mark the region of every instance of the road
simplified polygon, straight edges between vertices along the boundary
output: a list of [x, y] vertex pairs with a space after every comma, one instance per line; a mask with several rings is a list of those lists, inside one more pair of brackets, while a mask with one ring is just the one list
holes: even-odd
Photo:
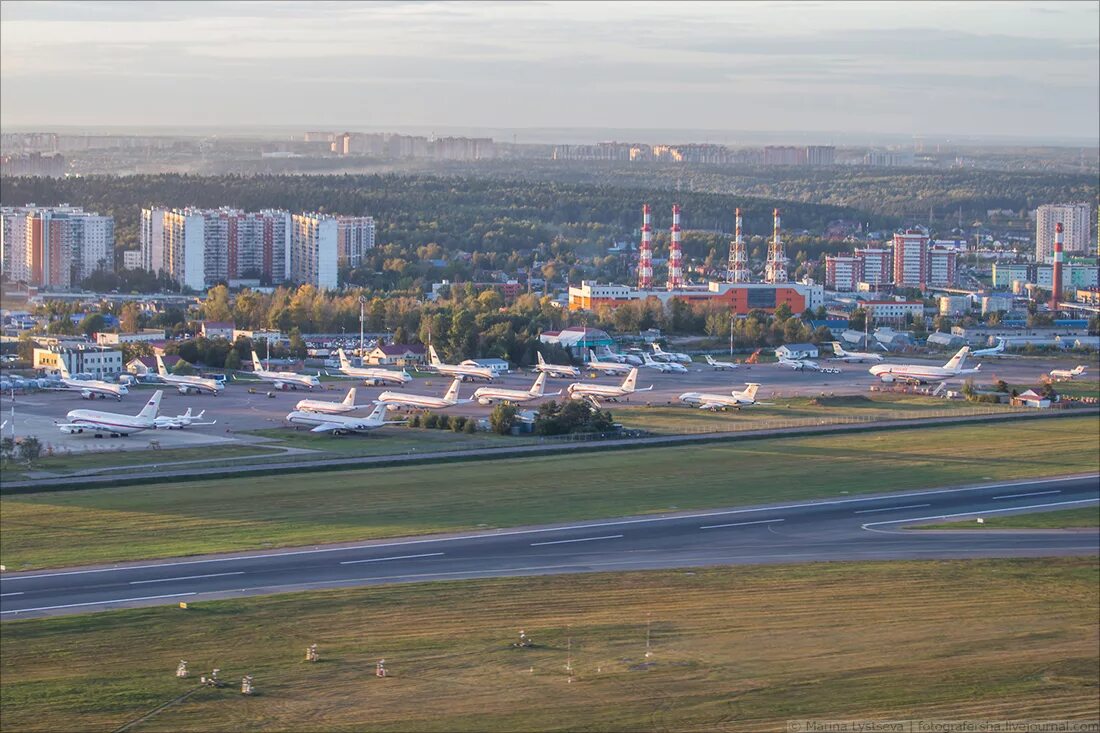
[[0, 578], [0, 616], [3, 620], [333, 587], [457, 579], [736, 564], [793, 563], [815, 561], [883, 560], [1095, 554], [1100, 552], [1100, 534], [1096, 529], [1079, 531], [903, 530], [905, 524], [944, 517], [988, 516], [1027, 509], [1085, 507], [1100, 502], [1100, 476], [1077, 477], [925, 490], [879, 495], [574, 523], [463, 534], [155, 561], [114, 566], [3, 574]]

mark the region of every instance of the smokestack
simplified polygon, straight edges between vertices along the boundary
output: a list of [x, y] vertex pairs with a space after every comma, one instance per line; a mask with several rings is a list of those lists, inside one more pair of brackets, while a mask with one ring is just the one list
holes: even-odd
[[741, 283], [749, 281], [749, 273], [747, 263], [747, 256], [743, 239], [742, 228], [742, 216], [741, 209], [737, 208], [735, 212], [735, 234], [730, 246], [729, 258], [727, 270], [727, 283]]
[[1054, 255], [1052, 273], [1052, 294], [1050, 304], [1050, 310], [1055, 313], [1059, 310], [1059, 305], [1062, 299], [1062, 277], [1063, 249], [1064, 245], [1063, 236], [1063, 224], [1059, 222], [1055, 225]]
[[777, 207], [773, 213], [773, 239], [769, 246], [768, 257], [765, 270], [765, 281], [769, 283], [784, 283], [788, 281], [787, 262], [781, 237], [781, 224], [780, 211]]
[[645, 290], [652, 286], [652, 233], [650, 208], [648, 204], [643, 204], [643, 224], [639, 254], [638, 277], [638, 289]]
[[680, 208], [679, 204], [674, 204], [672, 209], [673, 217], [668, 265], [668, 275], [667, 286], [669, 290], [675, 289], [684, 286], [682, 267], [681, 234], [680, 223]]

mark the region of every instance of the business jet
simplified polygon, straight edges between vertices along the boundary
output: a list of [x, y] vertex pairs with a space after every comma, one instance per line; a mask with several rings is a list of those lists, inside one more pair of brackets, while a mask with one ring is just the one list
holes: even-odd
[[122, 396], [128, 394], [129, 390], [126, 386], [93, 379], [88, 380], [72, 378], [64, 361], [59, 356], [58, 365], [61, 381], [64, 386], [56, 388], [48, 388], [69, 391], [79, 391], [83, 399], [105, 398], [110, 396], [120, 400]]
[[262, 368], [262, 363], [254, 350], [251, 352], [253, 367], [252, 374], [261, 381], [273, 383], [276, 389], [296, 389], [300, 386], [311, 390], [321, 386], [319, 379], [316, 375], [309, 375], [292, 372], [266, 370]]
[[66, 414], [67, 423], [55, 423], [62, 432], [69, 434], [76, 434], [88, 432], [99, 438], [105, 435], [112, 437], [122, 437], [138, 431], [155, 429], [158, 410], [163, 394], [163, 390], [157, 390], [138, 414], [134, 416], [86, 409], [72, 410]]
[[680, 395], [678, 399], [687, 405], [696, 406], [701, 409], [717, 410], [731, 408], [738, 410], [742, 407], [758, 404], [755, 398], [760, 385], [756, 383], [747, 383], [745, 390], [741, 391], [734, 390], [728, 395], [716, 393], [688, 392]]
[[224, 388], [224, 384], [216, 380], [194, 376], [174, 375], [169, 373], [160, 355], [156, 355], [157, 370], [159, 378], [164, 382], [170, 385], [174, 385], [180, 393], [186, 395], [192, 392], [199, 394], [204, 391], [217, 396]]
[[673, 352], [665, 352], [658, 343], [654, 342], [651, 345], [654, 356], [658, 359], [663, 359], [670, 362], [691, 363], [692, 359], [689, 355], [683, 353]]
[[688, 369], [682, 363], [672, 362], [664, 362], [656, 361], [647, 354], [643, 354], [643, 367], [654, 369], [664, 373], [688, 373]]
[[571, 365], [565, 365], [549, 364], [545, 362], [541, 352], [537, 352], [537, 361], [536, 370], [552, 377], [561, 378], [580, 378], [580, 369]]
[[1082, 365], [1077, 365], [1073, 370], [1065, 369], [1054, 369], [1049, 372], [1050, 377], [1057, 381], [1072, 380], [1076, 377], [1085, 375], [1086, 366]]
[[158, 429], [182, 429], [186, 427], [212, 425], [216, 424], [217, 420], [205, 422], [201, 421], [205, 413], [205, 410], [200, 411], [197, 415], [192, 415], [192, 410], [190, 407], [181, 415], [173, 416], [157, 416], [155, 419], [155, 427]]
[[445, 409], [456, 405], [470, 403], [472, 399], [459, 399], [458, 394], [462, 381], [461, 377], [456, 376], [444, 396], [440, 397], [402, 393], [398, 392], [386, 391], [380, 394], [376, 401], [386, 404], [392, 409], [403, 407], [411, 409]]
[[1002, 338], [997, 338], [997, 344], [995, 347], [973, 351], [971, 352], [971, 356], [976, 357], [987, 357], [1010, 356], [1014, 356], [1005, 353], [1006, 349], [1006, 340]]
[[885, 358], [880, 354], [868, 352], [850, 352], [845, 350], [839, 341], [831, 343], [834, 352], [833, 361], [841, 361], [849, 363], [854, 363], [870, 361], [873, 362], [881, 362]]
[[473, 395], [473, 399], [484, 405], [489, 405], [495, 402], [504, 402], [516, 404], [520, 404], [536, 400], [544, 397], [561, 395], [561, 390], [548, 396], [544, 390], [547, 373], [541, 372], [529, 390], [520, 390], [486, 386], [478, 388]]
[[467, 363], [453, 365], [442, 363], [433, 345], [429, 347], [430, 366], [441, 374], [464, 380], [480, 379], [492, 382], [496, 374], [489, 368]]
[[728, 370], [737, 369], [739, 365], [735, 363], [726, 361], [715, 360], [710, 354], [704, 356], [706, 363], [716, 370]]
[[599, 361], [593, 351], [589, 350], [590, 361], [585, 364], [585, 368], [594, 371], [602, 372], [606, 374], [614, 376], [629, 373], [633, 368], [629, 365], [614, 361]]
[[328, 414], [342, 414], [353, 411], [357, 408], [355, 402], [357, 389], [353, 387], [348, 392], [344, 399], [338, 402], [310, 399], [304, 399], [299, 401], [295, 406], [295, 410], [300, 411], [305, 411]]
[[324, 414], [311, 411], [292, 411], [285, 417], [286, 421], [295, 425], [311, 426], [310, 432], [319, 433], [327, 432], [337, 436], [352, 433], [366, 432], [386, 425], [402, 423], [406, 420], [385, 421], [386, 403], [379, 403], [368, 416], [355, 416]]
[[633, 367], [620, 386], [601, 385], [590, 383], [573, 383], [568, 388], [568, 396], [572, 399], [585, 399], [596, 407], [600, 406], [599, 399], [603, 398], [612, 401], [616, 401], [620, 398], [628, 397], [637, 392], [643, 392], [652, 390], [654, 386], [642, 389], [636, 388], [636, 384], [638, 372], [638, 367]]
[[801, 371], [809, 370], [814, 371], [820, 371], [821, 367], [818, 363], [808, 359], [794, 358], [793, 359], [782, 357], [777, 362], [778, 365]]
[[969, 347], [964, 346], [945, 364], [941, 367], [913, 364], [883, 364], [872, 366], [868, 371], [873, 375], [878, 377], [884, 382], [888, 383], [898, 381], [921, 383], [946, 380], [977, 373], [981, 369], [981, 364], [969, 369], [962, 367], [969, 352]]
[[338, 352], [340, 366], [337, 375], [358, 379], [363, 379], [366, 384], [377, 385], [392, 383], [402, 386], [412, 380], [412, 376], [403, 370], [397, 371], [381, 368], [354, 367], [341, 347]]

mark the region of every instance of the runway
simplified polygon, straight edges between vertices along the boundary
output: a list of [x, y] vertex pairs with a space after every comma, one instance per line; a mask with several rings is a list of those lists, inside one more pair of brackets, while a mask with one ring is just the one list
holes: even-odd
[[0, 577], [0, 616], [3, 620], [335, 587], [475, 578], [720, 565], [830, 561], [1075, 555], [1100, 553], [1100, 533], [1095, 529], [1075, 531], [905, 530], [904, 525], [960, 517], [991, 516], [1024, 510], [1087, 507], [1100, 503], [1100, 476], [1090, 476], [911, 491], [902, 493], [614, 519], [472, 533], [165, 560], [120, 565], [5, 574]]

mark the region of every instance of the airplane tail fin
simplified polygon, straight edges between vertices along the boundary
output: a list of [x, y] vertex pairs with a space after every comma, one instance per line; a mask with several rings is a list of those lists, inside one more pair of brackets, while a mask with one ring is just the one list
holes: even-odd
[[596, 362], [597, 358], [593, 349], [589, 349], [588, 352], [589, 354], [589, 358], [590, 362]]
[[342, 369], [348, 369], [351, 365], [349, 360], [346, 354], [341, 347], [338, 351], [338, 356], [340, 365]]
[[755, 400], [756, 395], [761, 384], [755, 383], [748, 383], [744, 391], [744, 395], [750, 400]]
[[541, 352], [536, 352], [537, 354], [537, 361], [538, 365], [542, 366], [545, 365], [545, 362]]
[[[201, 420], [203, 417], [205, 413], [205, 409], [202, 409], [195, 417], [196, 420]], [[190, 411], [190, 408], [188, 408], [188, 411]]]
[[58, 357], [58, 366], [61, 377], [66, 379], [71, 377], [66, 364], [63, 357], [60, 354]]
[[546, 377], [546, 372], [540, 372], [533, 385], [529, 390], [529, 394], [535, 397], [539, 397], [543, 396], [544, 392]]
[[461, 377], [456, 377], [448, 389], [444, 397], [445, 401], [453, 402], [458, 400], [459, 390], [462, 383]]
[[1083, 374], [1087, 368], [1083, 365], [1078, 365], [1072, 370], [1074, 374], [1079, 375]]
[[188, 407], [185, 412], [183, 416], [184, 417], [189, 419], [192, 415], [192, 408]]
[[367, 417], [368, 421], [380, 423], [384, 422], [386, 414], [387, 407], [386, 403], [378, 403]]
[[708, 354], [706, 356], [705, 354], [705, 359], [708, 365], [712, 365], [714, 364], [714, 360], [712, 356]]
[[633, 367], [624, 381], [621, 386], [624, 391], [632, 391], [636, 388], [636, 384], [638, 373], [638, 367]]
[[161, 355], [157, 354], [155, 356], [157, 367], [157, 371], [158, 375], [162, 377], [167, 376], [167, 369], [165, 364]]
[[163, 394], [163, 390], [157, 390], [142, 409], [139, 413], [138, 417], [143, 418], [148, 420], [152, 420], [156, 418], [159, 411], [159, 408]]
[[354, 406], [356, 397], [356, 393], [357, 391], [355, 387], [351, 387], [342, 402], [343, 405], [348, 406]]
[[429, 346], [430, 365], [437, 366], [442, 363], [434, 346]]
[[834, 341], [830, 343], [836, 356], [845, 356], [845, 351], [843, 347], [840, 342]]
[[954, 370], [961, 369], [964, 361], [969, 352], [969, 347], [964, 346], [943, 366], [947, 370]]
[[253, 367], [253, 371], [257, 371], [262, 370], [262, 363], [259, 358], [254, 348], [251, 353]]

